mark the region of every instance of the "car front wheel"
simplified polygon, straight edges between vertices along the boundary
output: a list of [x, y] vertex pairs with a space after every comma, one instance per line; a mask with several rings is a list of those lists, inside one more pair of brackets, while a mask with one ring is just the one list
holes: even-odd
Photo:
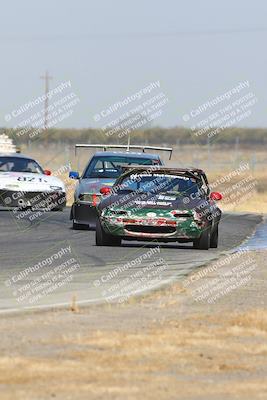
[[193, 246], [195, 249], [204, 250], [208, 250], [210, 247], [211, 235], [211, 231], [210, 227], [207, 227], [202, 233], [200, 237], [200, 238], [194, 240], [193, 242]]
[[217, 248], [218, 246], [218, 225], [217, 225], [211, 235], [210, 243], [210, 247], [213, 248]]
[[96, 232], [95, 236], [96, 240], [96, 246], [120, 246], [121, 244], [121, 238], [116, 236], [111, 235], [106, 233], [102, 227], [99, 219], [97, 219], [96, 224]]

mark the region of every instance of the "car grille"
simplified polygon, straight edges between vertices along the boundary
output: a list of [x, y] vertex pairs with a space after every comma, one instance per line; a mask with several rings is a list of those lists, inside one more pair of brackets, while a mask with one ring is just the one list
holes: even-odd
[[175, 232], [176, 230], [176, 228], [175, 227], [165, 226], [156, 226], [136, 225], [125, 225], [125, 229], [129, 231], [130, 232], [139, 233], [158, 234], [170, 234]]
[[93, 194], [80, 194], [79, 196], [79, 200], [81, 201], [90, 202], [88, 203], [98, 202], [96, 203], [100, 202], [101, 198], [101, 195]]
[[66, 201], [66, 197], [65, 193], [57, 192], [26, 192], [12, 191], [8, 191], [0, 190], [0, 204], [9, 207], [23, 207], [24, 205], [28, 205], [29, 202], [32, 207], [41, 208], [45, 208], [51, 205], [51, 204], [56, 206], [60, 204], [64, 206]]
[[188, 218], [192, 217], [192, 214], [188, 213], [177, 213], [173, 214], [175, 216], [173, 217], [180, 218]]

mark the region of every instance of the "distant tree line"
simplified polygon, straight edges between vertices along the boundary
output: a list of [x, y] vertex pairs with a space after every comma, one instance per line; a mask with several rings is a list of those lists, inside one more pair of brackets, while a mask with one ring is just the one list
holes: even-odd
[[[232, 128], [226, 129], [214, 136], [208, 137], [209, 131], [198, 136], [190, 129], [181, 127], [167, 128], [155, 127], [144, 130], [131, 132], [131, 143], [139, 144], [164, 145], [182, 145], [189, 144], [187, 145], [199, 144], [204, 145], [208, 142], [215, 144], [219, 144], [232, 145], [238, 142], [241, 145], [267, 145], [267, 128]], [[14, 142], [18, 145], [30, 143], [58, 143], [62, 142], [67, 144], [82, 143], [101, 143], [120, 144], [127, 143], [128, 137], [126, 136], [120, 137], [117, 133], [111, 136], [100, 129], [95, 129], [91, 128], [85, 129], [48, 129], [47, 132], [41, 132], [36, 135], [33, 129], [22, 134], [17, 130], [0, 128], [0, 134], [5, 133], [14, 139]]]

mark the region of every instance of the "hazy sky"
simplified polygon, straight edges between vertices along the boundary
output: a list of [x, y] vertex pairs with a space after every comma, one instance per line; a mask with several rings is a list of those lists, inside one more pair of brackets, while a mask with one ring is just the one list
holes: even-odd
[[74, 91], [81, 99], [72, 116], [59, 126], [76, 127], [98, 126], [93, 119], [95, 113], [147, 86], [151, 82], [159, 80], [163, 91], [170, 100], [161, 117], [154, 123], [166, 126], [183, 125], [182, 116], [206, 101], [221, 94], [235, 86], [241, 81], [247, 80], [258, 100], [251, 116], [243, 121], [240, 125], [253, 126], [267, 126], [267, 53], [266, 49], [267, 35], [267, 2], [263, 0], [189, 0], [185, 1], [175, 0], [74, 0], [21, 0], [5, 1], [1, 0], [0, 44], [1, 48], [0, 103], [0, 126], [12, 126], [12, 120], [7, 125], [3, 116], [44, 92], [44, 83], [39, 77], [47, 68], [53, 76], [51, 87], [57, 86], [60, 82], [70, 80]]

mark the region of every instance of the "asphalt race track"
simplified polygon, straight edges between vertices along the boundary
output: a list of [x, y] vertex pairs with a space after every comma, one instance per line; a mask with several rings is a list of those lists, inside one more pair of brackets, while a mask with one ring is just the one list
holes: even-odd
[[253, 233], [257, 224], [261, 221], [261, 217], [256, 215], [242, 214], [224, 214], [220, 226], [220, 241], [219, 248], [207, 251], [193, 250], [191, 244], [185, 245], [173, 243], [161, 245], [159, 249], [157, 243], [123, 242], [122, 247], [95, 247], [95, 232], [86, 230], [80, 231], [72, 231], [69, 219], [69, 208], [62, 212], [52, 212], [39, 216], [28, 214], [19, 219], [12, 211], [0, 211], [0, 241], [1, 245], [0, 274], [1, 289], [0, 294], [0, 311], [3, 312], [60, 305], [70, 305], [74, 297], [82, 304], [96, 302], [110, 301], [127, 298], [128, 294], [150, 290], [174, 280], [181, 279], [191, 271], [237, 246]]

